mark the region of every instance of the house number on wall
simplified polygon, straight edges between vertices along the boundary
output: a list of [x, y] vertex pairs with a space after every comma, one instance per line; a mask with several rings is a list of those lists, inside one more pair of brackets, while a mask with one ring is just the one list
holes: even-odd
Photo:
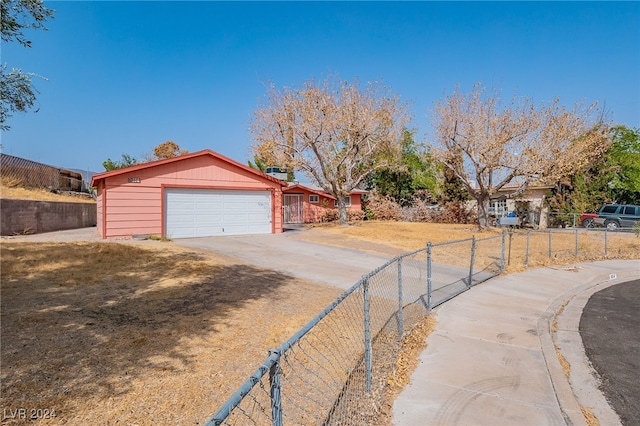
[[128, 182], [131, 183], [141, 183], [141, 179], [138, 177], [130, 177], [129, 179], [128, 177]]

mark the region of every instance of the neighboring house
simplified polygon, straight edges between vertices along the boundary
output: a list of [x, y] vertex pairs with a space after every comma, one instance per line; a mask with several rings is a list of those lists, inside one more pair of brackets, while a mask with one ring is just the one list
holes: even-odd
[[[284, 221], [285, 224], [305, 223], [312, 223], [321, 221], [328, 210], [333, 210], [337, 209], [337, 199], [320, 188], [311, 184], [305, 184], [295, 183], [283, 189], [284, 197], [283, 203]], [[351, 192], [346, 201], [348, 210], [362, 211], [361, 199], [361, 195], [367, 193], [367, 191], [359, 190], [355, 190]]]
[[230, 159], [208, 149], [177, 157], [133, 166], [93, 175], [92, 186], [97, 187], [97, 228], [101, 238], [130, 237], [138, 234], [161, 236], [167, 238], [180, 238], [229, 235], [279, 233], [283, 231], [282, 190], [287, 184], [275, 178]]
[[75, 171], [51, 166], [30, 160], [2, 153], [0, 153], [0, 168], [2, 171], [2, 177], [14, 179], [29, 187], [45, 188], [53, 190], [73, 191], [78, 192], [83, 191], [82, 180], [82, 175]]
[[505, 198], [515, 192], [520, 186], [516, 184], [507, 184], [491, 197], [489, 210], [489, 214], [497, 218], [507, 216], [509, 212], [517, 212], [521, 214], [521, 224], [543, 229], [548, 227], [548, 209], [544, 202], [548, 192], [554, 186], [542, 185], [529, 185], [527, 189], [522, 193], [512, 198]]
[[90, 192], [90, 188], [91, 180], [93, 175], [99, 173], [97, 172], [88, 170], [74, 169], [69, 169], [69, 170], [77, 173], [80, 175], [82, 182], [82, 192]]

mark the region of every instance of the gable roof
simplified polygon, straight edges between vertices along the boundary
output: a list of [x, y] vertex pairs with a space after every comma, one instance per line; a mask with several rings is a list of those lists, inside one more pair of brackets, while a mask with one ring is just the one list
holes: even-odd
[[280, 184], [282, 186], [287, 186], [286, 182], [280, 180], [243, 164], [229, 158], [209, 149], [199, 151], [171, 158], [144, 163], [137, 164], [132, 166], [120, 169], [99, 173], [92, 176], [91, 186], [97, 186], [97, 182], [104, 179], [122, 174], [159, 166], [175, 162], [188, 160], [196, 157], [209, 156], [242, 169], [255, 175], [260, 178]]

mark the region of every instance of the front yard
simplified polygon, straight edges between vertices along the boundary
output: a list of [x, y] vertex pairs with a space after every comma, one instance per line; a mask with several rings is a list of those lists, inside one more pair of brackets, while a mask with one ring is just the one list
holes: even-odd
[[287, 339], [341, 293], [339, 289], [293, 278], [209, 254], [185, 250], [160, 242], [143, 245], [111, 243], [31, 243], [6, 240], [1, 245], [2, 290], [1, 299], [1, 367], [3, 424], [24, 423], [19, 417], [21, 408], [40, 417], [56, 417], [41, 422], [45, 424], [202, 424], [235, 390], [267, 355], [267, 350]]

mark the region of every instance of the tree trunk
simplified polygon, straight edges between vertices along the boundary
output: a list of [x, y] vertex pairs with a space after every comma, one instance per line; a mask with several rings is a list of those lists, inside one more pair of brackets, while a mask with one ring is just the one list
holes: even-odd
[[348, 219], [346, 203], [342, 197], [338, 197], [338, 214], [340, 225], [347, 226], [348, 224]]
[[482, 194], [476, 198], [477, 205], [477, 209], [478, 223], [480, 230], [489, 226], [489, 212], [490, 196]]

